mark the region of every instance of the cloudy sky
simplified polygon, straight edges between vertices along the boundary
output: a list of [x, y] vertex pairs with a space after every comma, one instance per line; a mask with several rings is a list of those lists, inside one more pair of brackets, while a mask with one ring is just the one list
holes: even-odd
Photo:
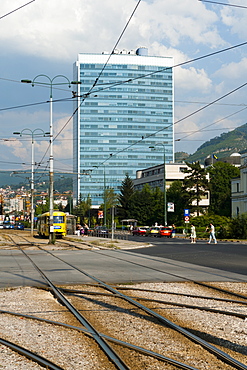
[[[246, 123], [246, 92], [247, 66], [247, 45], [232, 48], [247, 41], [247, 0], [220, 0], [224, 5], [208, 1], [190, 0], [141, 0], [131, 21], [120, 41], [118, 49], [135, 49], [141, 46], [146, 46], [151, 56], [174, 56], [175, 95], [174, 99], [175, 113], [175, 151], [184, 151], [192, 154], [203, 142]], [[79, 53], [111, 51], [137, 4], [138, 0], [38, 0], [1, 0], [0, 11], [0, 48], [1, 52], [0, 65], [0, 169], [21, 169], [24, 162], [30, 169], [31, 149], [30, 137], [26, 134], [21, 138], [13, 133], [24, 129], [49, 131], [49, 88], [19, 83], [21, 79], [31, 79], [40, 74], [46, 74], [51, 78], [59, 74], [67, 76], [69, 80], [73, 79], [73, 65]], [[71, 101], [54, 103], [54, 136], [64, 127], [54, 144], [54, 169], [71, 171], [72, 147], [72, 120], [69, 120], [74, 108]], [[46, 168], [49, 157], [47, 139], [36, 138], [35, 147], [35, 161], [42, 161], [42, 167]], [[71, 97], [71, 91], [65, 86], [53, 92], [53, 99], [57, 100]], [[231, 48], [223, 52], [218, 51]], [[218, 99], [216, 103], [210, 104]]]

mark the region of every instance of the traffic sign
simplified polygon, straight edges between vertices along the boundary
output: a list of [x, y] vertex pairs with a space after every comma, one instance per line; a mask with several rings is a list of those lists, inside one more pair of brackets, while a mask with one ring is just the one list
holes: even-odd
[[188, 209], [184, 209], [184, 216], [190, 216], [190, 210]]
[[189, 216], [185, 216], [184, 219], [185, 222], [187, 222], [191, 219], [190, 218]]

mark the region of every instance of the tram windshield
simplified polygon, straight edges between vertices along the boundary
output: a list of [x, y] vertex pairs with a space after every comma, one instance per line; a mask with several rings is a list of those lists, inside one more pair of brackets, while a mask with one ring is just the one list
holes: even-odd
[[64, 223], [64, 216], [54, 216], [53, 219], [53, 223]]

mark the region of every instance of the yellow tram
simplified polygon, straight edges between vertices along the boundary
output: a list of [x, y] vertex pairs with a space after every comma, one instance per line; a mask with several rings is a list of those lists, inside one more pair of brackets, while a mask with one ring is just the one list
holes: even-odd
[[[67, 232], [66, 219], [66, 215], [64, 212], [58, 211], [54, 211], [53, 214], [53, 227], [56, 237], [59, 237], [66, 236]], [[49, 235], [50, 224], [49, 223], [50, 216], [49, 212], [47, 212], [43, 214], [38, 216], [37, 225], [37, 231], [39, 235], [40, 236], [44, 237], [48, 237]]]

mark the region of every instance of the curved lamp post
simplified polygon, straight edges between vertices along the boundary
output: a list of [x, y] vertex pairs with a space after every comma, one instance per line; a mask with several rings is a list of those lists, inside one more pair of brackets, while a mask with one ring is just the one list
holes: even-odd
[[18, 135], [21, 137], [26, 135], [31, 137], [32, 141], [31, 140], [32, 145], [31, 156], [31, 236], [33, 236], [34, 226], [34, 137], [46, 137], [51, 133], [47, 132], [46, 133], [41, 129], [37, 129], [33, 130], [26, 128], [19, 132], [13, 132], [13, 134]]
[[[50, 210], [49, 208], [50, 216], [50, 225], [49, 238], [49, 242], [55, 244], [55, 237], [53, 223], [54, 199], [53, 195], [54, 189], [54, 178], [53, 159], [54, 161], [53, 154], [53, 126], [52, 111], [52, 107], [53, 95], [52, 97], [53, 90], [53, 86], [57, 86], [66, 85], [70, 88], [73, 83], [77, 85], [82, 82], [76, 81], [70, 81], [66, 76], [62, 75], [57, 75], [52, 78], [44, 74], [38, 74], [33, 80], [25, 79], [21, 80], [22, 83], [32, 84], [32, 86], [39, 85], [50, 86], [50, 157], [49, 161], [50, 165], [50, 193], [49, 197], [50, 201]], [[62, 78], [66, 80], [66, 82], [54, 82], [58, 78]], [[44, 82], [40, 81], [40, 78], [44, 78], [48, 80], [48, 82]]]
[[158, 143], [153, 146], [149, 146], [149, 148], [154, 149], [155, 149], [155, 147], [160, 145], [163, 146], [163, 153], [164, 159], [163, 157], [164, 163], [164, 168], [163, 183], [164, 201], [164, 226], [168, 225], [167, 224], [167, 213], [166, 196], [166, 167], [165, 160], [166, 162], [165, 149], [165, 144], [161, 143]]

